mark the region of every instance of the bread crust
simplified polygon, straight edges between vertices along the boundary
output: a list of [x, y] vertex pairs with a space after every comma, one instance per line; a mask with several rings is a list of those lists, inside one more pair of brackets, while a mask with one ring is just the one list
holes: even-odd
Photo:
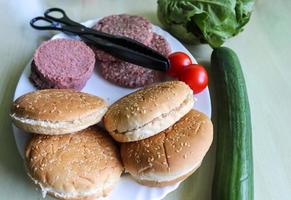
[[183, 181], [194, 173], [200, 166], [200, 163], [199, 166], [196, 167], [192, 170], [186, 174], [179, 177], [173, 180], [169, 181], [154, 181], [148, 180], [134, 179], [138, 182], [143, 185], [150, 187], [163, 187], [176, 184], [177, 183], [181, 181]]
[[120, 142], [127, 142], [140, 140], [152, 136], [172, 125], [190, 110], [194, 105], [193, 93], [189, 86], [180, 81], [169, 81], [146, 87], [128, 95], [115, 102], [108, 110], [104, 117], [103, 121], [106, 129], [112, 136], [116, 140]]
[[118, 150], [112, 139], [107, 133], [96, 126], [93, 126], [77, 133], [58, 136], [34, 135], [27, 145], [25, 152], [25, 163], [30, 177], [44, 191], [54, 195], [58, 198], [69, 199], [79, 199], [88, 198], [91, 196], [106, 196], [111, 190], [120, 178], [123, 169]]
[[213, 137], [213, 128], [212, 123], [206, 115], [193, 109], [172, 126], [156, 135], [140, 141], [125, 143], [121, 143], [121, 157], [123, 161], [125, 169], [128, 172], [134, 177], [142, 182], [147, 182], [152, 183], [159, 182], [163, 183], [164, 182], [174, 183], [178, 180], [194, 168], [200, 163], [210, 147]]
[[28, 132], [52, 135], [64, 134], [81, 130], [99, 122], [100, 122], [108, 107], [107, 103], [102, 98], [85, 93], [67, 89], [48, 89], [28, 93], [18, 98], [13, 104], [11, 110], [11, 117], [16, 126]]

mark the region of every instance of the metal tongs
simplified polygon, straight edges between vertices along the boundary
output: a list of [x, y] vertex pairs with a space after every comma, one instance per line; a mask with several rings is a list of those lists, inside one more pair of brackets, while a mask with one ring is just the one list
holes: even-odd
[[34, 18], [30, 21], [30, 25], [34, 28], [40, 30], [56, 30], [77, 35], [83, 40], [87, 43], [93, 44], [93, 45], [102, 50], [125, 61], [142, 66], [146, 68], [162, 71], [167, 71], [170, 66], [168, 59], [164, 56], [158, 52], [150, 48], [145, 45], [130, 38], [108, 34], [103, 32], [92, 29], [85, 26], [72, 20], [66, 15], [65, 11], [59, 8], [50, 8], [44, 12], [44, 16], [41, 16]]

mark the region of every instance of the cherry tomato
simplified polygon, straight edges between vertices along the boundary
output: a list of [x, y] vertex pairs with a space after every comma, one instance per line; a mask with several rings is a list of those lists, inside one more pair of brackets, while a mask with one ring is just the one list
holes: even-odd
[[192, 90], [193, 90], [194, 94], [196, 94], [200, 92], [205, 89], [208, 84], [208, 76], [207, 72], [204, 67], [198, 64], [191, 64], [182, 71], [179, 75], [179, 80], [184, 82], [189, 85]]
[[187, 66], [191, 64], [192, 64], [191, 58], [186, 54], [182, 52], [175, 52], [171, 54], [170, 54], [168, 58], [169, 58], [170, 64], [170, 68], [167, 72], [167, 74], [173, 77], [178, 77], [178, 74]]

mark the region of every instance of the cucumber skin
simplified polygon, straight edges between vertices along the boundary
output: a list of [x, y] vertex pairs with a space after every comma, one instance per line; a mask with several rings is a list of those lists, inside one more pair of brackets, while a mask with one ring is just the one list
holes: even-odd
[[214, 96], [213, 101], [215, 110], [214, 113], [216, 119], [214, 126], [216, 129], [217, 144], [216, 151], [216, 160], [212, 192], [212, 200], [254, 200], [253, 170], [252, 137], [251, 118], [248, 97], [244, 77], [239, 60], [235, 52], [228, 48], [224, 47], [221, 47], [214, 50], [211, 56], [211, 64], [210, 73], [213, 83], [213, 90]]

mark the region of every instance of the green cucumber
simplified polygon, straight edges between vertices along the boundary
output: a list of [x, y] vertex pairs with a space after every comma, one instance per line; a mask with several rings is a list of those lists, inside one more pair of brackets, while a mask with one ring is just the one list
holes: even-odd
[[216, 160], [212, 192], [212, 200], [253, 200], [254, 196], [253, 175], [252, 135], [251, 121], [249, 104], [246, 86], [243, 74], [239, 60], [234, 51], [225, 47], [221, 47], [213, 50], [211, 57], [210, 75], [212, 82], [213, 107], [214, 117], [214, 126], [216, 130], [217, 143], [216, 150]]

